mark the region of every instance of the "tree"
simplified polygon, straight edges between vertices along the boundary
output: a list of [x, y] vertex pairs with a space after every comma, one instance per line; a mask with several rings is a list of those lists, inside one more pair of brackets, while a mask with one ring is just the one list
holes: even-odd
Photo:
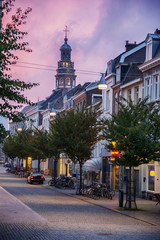
[[[106, 148], [110, 150], [117, 150], [121, 153], [120, 157], [115, 157], [115, 164], [121, 165], [129, 167], [129, 208], [131, 208], [131, 181], [134, 179], [131, 179], [132, 175], [131, 173], [132, 167], [137, 166], [148, 163], [153, 160], [156, 161], [160, 159], [160, 124], [160, 119], [159, 110], [155, 103], [147, 104], [147, 99], [142, 100], [144, 101], [139, 101], [136, 105], [131, 101], [127, 103], [126, 99], [124, 104], [120, 103], [120, 108], [118, 114], [113, 114], [112, 118], [104, 120], [105, 127], [103, 131], [103, 136], [107, 141]], [[112, 142], [116, 142], [115, 148], [112, 143]]]
[[43, 130], [40, 130], [36, 128], [33, 132], [33, 134], [31, 144], [31, 148], [32, 148], [31, 152], [31, 156], [33, 160], [38, 160], [38, 172], [40, 172], [40, 165], [41, 161], [45, 161], [50, 155], [49, 146], [49, 139], [48, 132]]
[[27, 162], [27, 158], [31, 156], [32, 148], [31, 149], [32, 135], [32, 130], [30, 129], [24, 129], [24, 127], [21, 131], [17, 131], [15, 135], [9, 135], [4, 142], [3, 150], [6, 155], [13, 160], [14, 158], [18, 157], [19, 161], [19, 167], [20, 165], [20, 159], [26, 159]]
[[[17, 135], [14, 135], [15, 146], [15, 150], [17, 154], [17, 156], [19, 159], [19, 166], [20, 164], [20, 159], [26, 159], [27, 162], [28, 157], [31, 157], [32, 149], [32, 129], [28, 129], [22, 128], [22, 130], [21, 131], [17, 131], [16, 134]], [[28, 166], [28, 162], [26, 165]]]
[[100, 111], [99, 106], [94, 108], [87, 108], [83, 107], [81, 111], [77, 109], [76, 111], [73, 109], [63, 114], [56, 115], [55, 120], [51, 124], [52, 144], [53, 142], [54, 147], [61, 151], [65, 152], [71, 160], [75, 163], [79, 163], [80, 169], [80, 184], [79, 193], [82, 194], [82, 169], [84, 162], [90, 158], [95, 144], [99, 140], [98, 133], [101, 131], [102, 127], [98, 119], [102, 112]]
[[[31, 52], [31, 50], [27, 48], [28, 43], [22, 41], [23, 37], [27, 35], [27, 32], [20, 30], [20, 27], [26, 23], [26, 19], [28, 15], [31, 11], [31, 8], [27, 8], [24, 12], [19, 8], [17, 9], [16, 14], [11, 17], [11, 22], [6, 24], [6, 26], [2, 26], [3, 17], [10, 12], [13, 5], [14, 0], [0, 0], [0, 21], [0, 36], [0, 101], [0, 116], [6, 117], [15, 122], [20, 121], [24, 119], [24, 115], [18, 111], [22, 106], [22, 104], [27, 104], [31, 105], [33, 103], [27, 99], [22, 93], [25, 89], [30, 89], [38, 84], [32, 83], [28, 83], [21, 81], [17, 79], [13, 79], [9, 73], [10, 69], [10, 66], [16, 64], [18, 57], [13, 53], [16, 51], [20, 51]], [[2, 124], [0, 124], [0, 132], [5, 130]]]
[[12, 165], [11, 163], [12, 168], [13, 166], [13, 162], [14, 158], [18, 157], [17, 156], [16, 147], [14, 136], [12, 136], [8, 135], [8, 136], [4, 142], [3, 146], [2, 150], [3, 148], [3, 151], [7, 157], [8, 156], [11, 160]]

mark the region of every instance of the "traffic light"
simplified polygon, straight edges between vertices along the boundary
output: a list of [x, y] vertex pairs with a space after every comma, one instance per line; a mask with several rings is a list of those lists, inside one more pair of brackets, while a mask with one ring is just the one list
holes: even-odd
[[112, 150], [111, 153], [112, 157], [118, 157], [119, 159], [120, 155], [120, 152], [117, 150]]

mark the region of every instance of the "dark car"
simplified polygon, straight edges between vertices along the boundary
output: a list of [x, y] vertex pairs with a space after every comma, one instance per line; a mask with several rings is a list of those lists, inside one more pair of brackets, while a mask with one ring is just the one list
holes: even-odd
[[11, 166], [11, 164], [7, 162], [5, 162], [3, 166], [6, 167], [10, 168]]
[[27, 181], [27, 182], [31, 184], [34, 183], [38, 183], [43, 184], [43, 183], [45, 180], [44, 175], [41, 173], [32, 173], [28, 176]]

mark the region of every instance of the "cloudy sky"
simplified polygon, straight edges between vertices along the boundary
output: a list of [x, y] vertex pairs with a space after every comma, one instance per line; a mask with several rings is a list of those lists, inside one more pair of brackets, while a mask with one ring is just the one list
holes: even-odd
[[[64, 42], [64, 30], [66, 24], [69, 30], [68, 35], [68, 42], [72, 49], [72, 61], [74, 61], [77, 77], [77, 84], [82, 84], [87, 81], [94, 81], [99, 80], [100, 76], [98, 73], [105, 72], [107, 63], [111, 59], [115, 57], [125, 50], [125, 41], [135, 42], [139, 43], [143, 41], [148, 33], [153, 33], [157, 27], [160, 29], [160, 0], [22, 0], [16, 0], [15, 5], [16, 8], [21, 7], [23, 11], [28, 7], [32, 7], [32, 12], [28, 15], [27, 22], [25, 29], [29, 34], [24, 40], [29, 42], [29, 46], [33, 52], [20, 54], [19, 63], [12, 70], [13, 76], [27, 82], [38, 82], [40, 86], [26, 92], [27, 97], [35, 102], [39, 99], [40, 100], [44, 99], [51, 94], [52, 90], [55, 89], [55, 78], [57, 63], [60, 59], [60, 53], [59, 49]], [[85, 71], [92, 71], [88, 74], [81, 74]], [[83, 70], [80, 75], [79, 70]], [[42, 67], [41, 65], [47, 65]]]

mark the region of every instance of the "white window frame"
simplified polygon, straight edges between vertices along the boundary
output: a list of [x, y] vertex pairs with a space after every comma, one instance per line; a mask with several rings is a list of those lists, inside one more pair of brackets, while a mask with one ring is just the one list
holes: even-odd
[[118, 101], [117, 103], [118, 97], [118, 93], [116, 93], [115, 96], [115, 114], [119, 113], [118, 112]]
[[131, 88], [127, 90], [127, 100], [129, 103], [132, 99], [132, 89]]
[[106, 111], [109, 111], [110, 109], [110, 91], [109, 89], [106, 93]]
[[152, 59], [152, 41], [150, 41], [147, 43], [146, 50], [146, 61], [148, 61]]
[[155, 177], [154, 175], [153, 189], [149, 189], [149, 169], [150, 167], [154, 167], [154, 172], [155, 170], [155, 164], [154, 163], [152, 164], [148, 164], [147, 167], [147, 191], [150, 192], [154, 192], [155, 190]]
[[120, 82], [120, 71], [121, 67], [119, 65], [116, 69], [116, 82]]
[[152, 98], [151, 93], [151, 76], [146, 76], [148, 77], [144, 78], [144, 98], [147, 97], [149, 97], [148, 102], [152, 101], [151, 100], [151, 96]]
[[160, 97], [160, 79], [159, 81], [160, 77], [158, 73], [155, 74], [151, 77], [153, 78], [152, 81], [153, 85], [152, 92], [153, 100], [155, 101], [159, 99]]
[[137, 104], [139, 100], [139, 86], [136, 86], [134, 89], [134, 100], [135, 104]]

